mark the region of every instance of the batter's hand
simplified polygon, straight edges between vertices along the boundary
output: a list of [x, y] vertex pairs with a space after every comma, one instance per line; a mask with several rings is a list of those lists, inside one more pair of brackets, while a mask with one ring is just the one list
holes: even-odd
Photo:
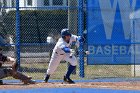
[[70, 53], [75, 54], [75, 50], [74, 49], [70, 49]]
[[70, 49], [70, 58], [73, 58], [71, 57], [75, 54], [75, 50], [74, 49]]
[[85, 40], [85, 38], [81, 36], [77, 36], [79, 37], [77, 38], [79, 42], [84, 42]]
[[88, 55], [90, 54], [89, 51], [85, 51], [85, 54]]

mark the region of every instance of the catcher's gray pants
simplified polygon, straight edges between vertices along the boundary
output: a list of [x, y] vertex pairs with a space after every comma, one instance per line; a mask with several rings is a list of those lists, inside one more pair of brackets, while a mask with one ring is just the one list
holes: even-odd
[[12, 76], [12, 68], [0, 68], [0, 79], [2, 79], [9, 76]]
[[0, 79], [2, 79], [6, 77], [12, 76], [13, 78], [18, 79], [25, 83], [25, 84], [30, 83], [34, 83], [31, 81], [31, 77], [29, 77], [25, 75], [20, 72], [16, 71], [18, 72], [14, 72], [12, 68], [0, 68]]

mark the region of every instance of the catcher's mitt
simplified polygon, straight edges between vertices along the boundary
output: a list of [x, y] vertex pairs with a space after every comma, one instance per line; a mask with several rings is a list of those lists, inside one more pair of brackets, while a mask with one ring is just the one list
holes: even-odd
[[14, 72], [16, 72], [18, 68], [18, 64], [19, 63], [15, 62], [12, 64], [12, 68]]

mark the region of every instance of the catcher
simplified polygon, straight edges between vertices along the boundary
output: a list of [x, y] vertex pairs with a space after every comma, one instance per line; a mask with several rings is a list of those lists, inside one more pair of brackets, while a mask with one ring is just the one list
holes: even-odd
[[[21, 73], [22, 72], [17, 71], [18, 64], [17, 64], [15, 59], [10, 57], [4, 56], [2, 53], [2, 49], [0, 46], [0, 78], [1, 79], [11, 76], [16, 79], [22, 80], [21, 81], [25, 84], [34, 84], [35, 82], [36, 81], [32, 80], [32, 78]], [[3, 67], [2, 64], [6, 63], [4, 62], [12, 62], [12, 67]], [[4, 83], [2, 82], [4, 81], [0, 80], [0, 86], [1, 85]]]

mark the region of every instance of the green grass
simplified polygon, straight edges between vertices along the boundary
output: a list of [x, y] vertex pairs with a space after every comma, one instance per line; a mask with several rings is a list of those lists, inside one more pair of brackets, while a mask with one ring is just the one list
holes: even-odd
[[[85, 65], [85, 78], [83, 79], [91, 79], [103, 77], [131, 77], [131, 66], [129, 65]], [[33, 64], [21, 64], [22, 69], [24, 73], [25, 74], [33, 77], [33, 79], [43, 79], [45, 75], [48, 65], [48, 63], [35, 63]], [[62, 79], [67, 69], [67, 63], [60, 63], [59, 67], [57, 69], [53, 75], [52, 74], [51, 79]], [[77, 79], [82, 79], [80, 78], [79, 77], [79, 66], [77, 66], [76, 75], [72, 75], [72, 78]]]

